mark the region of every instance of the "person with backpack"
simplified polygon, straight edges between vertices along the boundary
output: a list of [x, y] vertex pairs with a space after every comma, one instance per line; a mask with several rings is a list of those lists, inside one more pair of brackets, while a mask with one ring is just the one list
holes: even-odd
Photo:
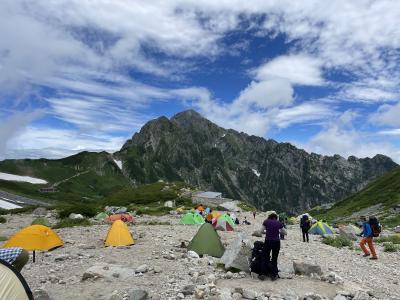
[[[362, 231], [359, 235], [363, 237], [359, 243], [360, 247], [364, 253], [363, 257], [367, 257], [372, 254], [371, 258], [369, 259], [374, 260], [378, 259], [376, 253], [375, 248], [373, 243], [373, 239], [374, 235], [380, 236], [379, 235], [379, 233], [374, 233], [372, 226], [374, 227], [379, 226], [379, 222], [378, 224], [376, 217], [371, 217], [369, 222], [368, 222], [366, 217], [361, 215], [360, 220], [363, 224], [362, 225]], [[364, 245], [368, 244], [369, 252], [366, 246]], [[379, 231], [379, 229], [374, 228], [375, 231]]]
[[303, 242], [309, 242], [309, 232], [308, 234], [310, 227], [311, 229], [311, 222], [309, 219], [308, 214], [307, 216], [306, 214], [302, 216], [300, 223], [300, 227], [302, 232]]
[[[283, 227], [283, 224], [279, 221], [276, 213], [271, 213], [268, 217], [262, 224], [262, 232], [265, 232], [264, 255], [266, 256], [267, 262], [270, 266], [271, 270], [270, 271], [272, 281], [278, 280], [278, 259], [280, 248], [280, 231]], [[265, 277], [262, 276], [259, 278], [264, 281]]]

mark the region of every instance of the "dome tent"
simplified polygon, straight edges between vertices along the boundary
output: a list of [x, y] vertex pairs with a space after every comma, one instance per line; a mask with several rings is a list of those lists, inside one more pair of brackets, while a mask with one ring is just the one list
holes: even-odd
[[321, 222], [323, 221], [319, 221], [310, 227], [309, 232], [310, 234], [329, 235], [333, 234], [333, 230], [328, 224]]
[[204, 223], [200, 228], [189, 244], [187, 249], [195, 252], [200, 255], [206, 254], [215, 257], [219, 258], [223, 255], [225, 250], [220, 238], [215, 230], [210, 223]]
[[41, 225], [32, 225], [22, 229], [13, 235], [3, 246], [3, 248], [19, 247], [29, 251], [42, 250], [47, 251], [61, 246], [65, 243], [61, 239], [53, 230], [48, 227]]
[[199, 224], [203, 224], [205, 222], [203, 217], [200, 214], [192, 212], [189, 212], [182, 216], [182, 217], [180, 220], [180, 224], [189, 225]]
[[135, 243], [133, 238], [130, 232], [129, 231], [128, 227], [124, 222], [120, 220], [116, 220], [112, 225], [109, 230], [105, 241], [105, 246], [127, 246], [132, 245]]

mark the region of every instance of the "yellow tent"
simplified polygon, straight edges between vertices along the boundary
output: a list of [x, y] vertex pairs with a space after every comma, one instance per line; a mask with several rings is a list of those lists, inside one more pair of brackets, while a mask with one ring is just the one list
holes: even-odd
[[128, 227], [123, 221], [119, 220], [118, 220], [113, 223], [108, 232], [105, 242], [105, 246], [125, 246], [132, 245], [134, 244], [134, 240], [130, 232], [129, 231]]
[[22, 229], [13, 235], [3, 246], [3, 248], [20, 247], [28, 251], [43, 250], [50, 250], [62, 246], [64, 243], [60, 238], [53, 230], [48, 227], [41, 225], [32, 225]]

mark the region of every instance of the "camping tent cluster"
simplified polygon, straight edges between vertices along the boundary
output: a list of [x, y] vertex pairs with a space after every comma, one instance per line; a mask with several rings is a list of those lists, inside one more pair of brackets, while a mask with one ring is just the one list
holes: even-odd
[[198, 206], [195, 211], [190, 211], [183, 215], [180, 220], [180, 224], [187, 225], [191, 225], [204, 224], [209, 214], [211, 217], [211, 223], [213, 227], [217, 230], [228, 231], [234, 231], [235, 221], [230, 215], [226, 213], [222, 214], [217, 211], [212, 211], [208, 208], [205, 209], [201, 207], [200, 211]]

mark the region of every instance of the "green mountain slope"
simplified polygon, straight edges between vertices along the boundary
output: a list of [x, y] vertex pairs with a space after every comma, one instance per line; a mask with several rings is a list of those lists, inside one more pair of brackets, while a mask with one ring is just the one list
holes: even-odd
[[400, 225], [400, 166], [391, 171], [371, 182], [362, 190], [343, 200], [337, 203], [327, 210], [315, 209], [310, 212], [311, 214], [321, 218], [332, 220], [347, 220], [356, 219], [359, 215], [366, 214], [364, 215], [375, 214], [381, 217], [383, 223], [390, 225]]
[[[46, 200], [50, 201], [55, 200], [60, 200], [65, 202], [76, 201], [86, 201], [102, 199], [112, 193], [129, 185], [129, 180], [123, 175], [121, 171], [113, 160], [111, 154], [104, 152], [99, 153], [89, 152], [83, 152], [66, 158], [56, 160], [42, 159], [34, 160], [30, 159], [18, 160], [5, 160], [0, 162], [0, 172], [34, 177], [44, 179], [49, 183], [45, 185], [40, 185], [21, 182], [16, 182], [0, 180], [0, 189], [36, 199]], [[41, 193], [37, 190], [41, 187], [53, 186], [54, 184], [59, 192], [53, 193]]]

